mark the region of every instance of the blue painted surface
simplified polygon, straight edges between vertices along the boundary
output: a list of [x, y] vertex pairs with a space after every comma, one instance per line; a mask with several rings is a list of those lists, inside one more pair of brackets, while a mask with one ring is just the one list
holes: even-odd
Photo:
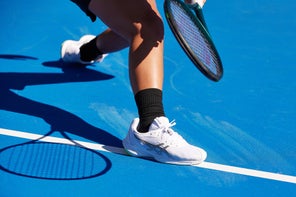
[[[296, 5], [293, 1], [237, 1], [231, 0], [226, 2], [209, 1], [204, 8], [204, 14], [210, 30], [224, 63], [225, 75], [220, 82], [214, 83], [203, 77], [189, 61], [166, 26], [166, 37], [164, 98], [167, 117], [177, 120], [176, 129], [190, 142], [206, 149], [208, 153], [207, 161], [217, 163], [291, 175], [296, 176], [296, 146], [295, 123], [296, 115], [295, 46], [296, 17], [294, 13]], [[25, 2], [13, 1], [0, 1], [1, 12], [0, 63], [1, 96], [0, 109], [0, 128], [44, 134], [52, 128], [76, 134], [76, 138], [108, 145], [121, 146], [120, 140], [125, 137], [130, 122], [137, 114], [128, 78], [127, 50], [109, 55], [103, 63], [83, 69], [64, 66], [59, 60], [60, 44], [67, 39], [78, 39], [85, 34], [96, 34], [104, 30], [105, 26], [99, 21], [93, 24], [72, 2], [55, 0], [48, 2], [31, 0]], [[112, 168], [105, 174], [96, 178], [77, 181], [52, 181], [28, 178], [0, 171], [0, 190], [1, 196], [132, 196], [144, 196], [152, 194], [156, 196], [234, 196], [293, 196], [296, 192], [296, 186], [292, 184], [238, 175], [193, 167], [166, 165], [116, 154], [102, 152], [112, 163]], [[24, 142], [25, 140], [0, 135], [1, 148], [14, 144]], [[159, 9], [162, 10], [162, 1], [158, 1]]]

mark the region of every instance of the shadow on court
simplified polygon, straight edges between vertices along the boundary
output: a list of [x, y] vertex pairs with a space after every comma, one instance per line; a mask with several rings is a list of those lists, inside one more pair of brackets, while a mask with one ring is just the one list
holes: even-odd
[[[13, 73], [15, 72], [0, 73], [0, 92], [1, 98], [0, 105], [0, 109], [18, 113], [24, 114], [41, 118], [50, 125], [52, 131], [57, 131], [64, 132], [76, 135], [100, 144], [108, 146], [118, 147], [122, 148], [122, 143], [120, 139], [109, 133], [101, 129], [91, 125], [79, 117], [69, 112], [54, 106], [43, 103], [26, 98], [15, 93], [10, 90], [21, 90], [28, 86], [35, 85], [54, 84], [74, 82], [82, 82], [93, 81], [108, 80], [113, 78], [113, 76], [89, 69], [87, 67], [79, 65], [73, 65], [65, 64], [59, 60], [57, 61], [43, 62], [44, 66], [54, 67], [62, 69], [63, 73]], [[15, 60], [37, 60], [37, 58], [27, 56], [15, 55], [0, 55], [0, 58]]]
[[38, 60], [38, 58], [29, 56], [22, 55], [6, 54], [0, 54], [0, 58], [2, 59], [17, 60]]

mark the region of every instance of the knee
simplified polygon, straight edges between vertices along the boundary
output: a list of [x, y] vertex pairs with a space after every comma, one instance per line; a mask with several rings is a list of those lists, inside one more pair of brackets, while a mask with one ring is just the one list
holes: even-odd
[[139, 36], [144, 40], [142, 41], [148, 42], [157, 43], [162, 41], [164, 37], [164, 25], [162, 20], [160, 16], [159, 16], [154, 12], [150, 12], [146, 14], [137, 21], [134, 24], [134, 35], [132, 36]]

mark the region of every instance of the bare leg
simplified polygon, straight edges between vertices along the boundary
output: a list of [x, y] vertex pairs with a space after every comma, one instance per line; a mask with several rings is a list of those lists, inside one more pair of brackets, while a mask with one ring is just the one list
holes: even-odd
[[[139, 113], [139, 118], [135, 118], [131, 125], [127, 136], [123, 141], [124, 148], [132, 155], [139, 157], [152, 157], [159, 162], [187, 165], [197, 164], [205, 160], [207, 154], [204, 150], [189, 144], [175, 132], [173, 132], [171, 128], [175, 123], [170, 123], [163, 113], [162, 98], [163, 68], [163, 43], [164, 31], [163, 22], [157, 10], [155, 0], [91, 0], [89, 6], [89, 10], [101, 19], [111, 30], [99, 35], [96, 43], [99, 50], [103, 52], [119, 50], [127, 45], [129, 46], [129, 69], [130, 79]], [[151, 149], [151, 145], [158, 147], [156, 151]]]
[[125, 39], [110, 29], [108, 29], [104, 31], [104, 32], [97, 36], [96, 43], [97, 47], [105, 54], [115, 52], [125, 48], [129, 46], [129, 44], [126, 39]]
[[[112, 29], [113, 33], [120, 35], [128, 44], [130, 48], [129, 55], [129, 63], [130, 79], [134, 94], [141, 90], [149, 88], [153, 88], [162, 89], [163, 77], [163, 34], [164, 32], [162, 20], [157, 10], [155, 0], [124, 0], [126, 1], [118, 0], [92, 0], [89, 5], [89, 9], [107, 25]], [[103, 52], [105, 52], [103, 48], [109, 44], [110, 49], [105, 49], [111, 51], [126, 46], [124, 42], [119, 39], [121, 44], [115, 49], [116, 41], [107, 43], [102, 39], [98, 39], [97, 44]]]

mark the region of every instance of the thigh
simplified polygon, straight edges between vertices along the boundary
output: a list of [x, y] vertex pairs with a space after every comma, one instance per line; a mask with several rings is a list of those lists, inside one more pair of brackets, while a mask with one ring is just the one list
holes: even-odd
[[162, 22], [161, 18], [157, 9], [155, 0], [91, 0], [89, 6], [89, 10], [97, 16], [108, 26], [115, 32], [119, 34], [128, 40], [131, 39], [134, 34], [137, 33], [139, 24], [141, 26], [147, 17], [152, 18], [154, 22], [158, 20], [161, 24]]

